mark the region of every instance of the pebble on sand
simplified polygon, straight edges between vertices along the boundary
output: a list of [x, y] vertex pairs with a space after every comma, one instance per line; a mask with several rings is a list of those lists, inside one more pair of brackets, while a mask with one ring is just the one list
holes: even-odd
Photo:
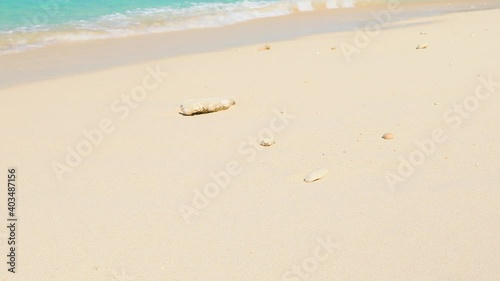
[[428, 44], [426, 43], [421, 43], [423, 44], [419, 44], [416, 48], [417, 49], [427, 49], [428, 48]]
[[324, 169], [320, 169], [310, 172], [304, 179], [305, 182], [310, 183], [321, 179], [327, 175], [329, 171], [327, 170], [329, 169], [322, 168]]
[[275, 139], [273, 138], [266, 138], [262, 139], [262, 140], [260, 144], [262, 146], [268, 147], [274, 144], [275, 144]]
[[258, 49], [258, 51], [266, 51], [271, 49], [271, 46], [269, 45], [264, 45], [264, 46]]
[[224, 98], [213, 98], [194, 100], [190, 100], [186, 101], [180, 106], [181, 110], [181, 114], [189, 116], [197, 114], [208, 113], [215, 112], [228, 109], [235, 104], [235, 100], [229, 96]]
[[382, 138], [388, 140], [390, 140], [394, 138], [394, 135], [391, 133], [387, 133], [383, 135]]

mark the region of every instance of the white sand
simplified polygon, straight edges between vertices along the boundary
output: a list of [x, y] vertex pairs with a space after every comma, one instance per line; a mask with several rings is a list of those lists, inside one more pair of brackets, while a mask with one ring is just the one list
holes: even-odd
[[[500, 280], [500, 124], [500, 86], [464, 117], [446, 111], [454, 105], [472, 101], [480, 76], [500, 81], [500, 10], [488, 10], [406, 21], [388, 27], [348, 63], [341, 50], [342, 43], [353, 43], [355, 32], [324, 34], [282, 42], [269, 42], [270, 51], [256, 51], [260, 45], [148, 62], [2, 89], [0, 114], [2, 179], [8, 166], [19, 167], [19, 220], [18, 274], [6, 274], [6, 262], [0, 263], [0, 280], [45, 281], [280, 280], [297, 265], [313, 266], [315, 252], [325, 258], [306, 275], [288, 274], [289, 280], [493, 280]], [[81, 131], [100, 127], [110, 131], [88, 156], [59, 182], [53, 168], [54, 160], [65, 165], [66, 147], [74, 148], [85, 139]], [[447, 136], [413, 173], [391, 189], [386, 180], [387, 173], [398, 174], [398, 164], [419, 148], [414, 141], [429, 140], [435, 129]], [[226, 187], [186, 223], [179, 209], [182, 204], [193, 206], [193, 191], [214, 182], [210, 173], [233, 172]], [[234, 95], [237, 104], [227, 111], [204, 115], [182, 116], [178, 107], [184, 100]], [[151, 88], [144, 100], [124, 107], [126, 96], [145, 81]], [[313, 184], [302, 181], [311, 170], [329, 168], [329, 175]], [[156, 88], [146, 69], [157, 65], [168, 74]], [[272, 129], [277, 144], [264, 148], [258, 143]], [[318, 250], [319, 240], [328, 238], [337, 245], [329, 252]], [[2, 226], [0, 253], [6, 253], [6, 229]], [[383, 133], [394, 133], [394, 140], [382, 140]], [[415, 50], [420, 43], [428, 43], [428, 49]], [[0, 216], [5, 217], [4, 198]]]

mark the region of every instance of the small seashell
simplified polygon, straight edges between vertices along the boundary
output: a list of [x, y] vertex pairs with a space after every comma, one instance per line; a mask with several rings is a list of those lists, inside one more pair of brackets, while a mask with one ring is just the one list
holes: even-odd
[[382, 138], [388, 140], [390, 140], [394, 138], [393, 134], [391, 133], [387, 133], [383, 135]]
[[336, 50], [336, 47], [332, 47], [331, 50], [334, 51]]
[[324, 169], [320, 169], [310, 172], [304, 179], [305, 182], [310, 183], [321, 179], [327, 175], [329, 171], [327, 170], [329, 169], [322, 168]]
[[428, 48], [428, 44], [426, 43], [421, 43], [423, 44], [419, 44], [416, 48], [417, 49], [427, 49]]
[[273, 138], [265, 138], [264, 140], [263, 138], [260, 144], [262, 146], [268, 147], [274, 144], [275, 144], [275, 139]]

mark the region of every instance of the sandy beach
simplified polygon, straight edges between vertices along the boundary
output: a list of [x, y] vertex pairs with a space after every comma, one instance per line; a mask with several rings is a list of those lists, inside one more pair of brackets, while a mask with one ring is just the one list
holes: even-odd
[[[322, 11], [253, 21], [221, 28], [181, 32], [169, 35], [156, 35], [53, 46], [23, 53], [0, 56], [0, 127], [2, 131], [0, 217], [3, 221], [0, 230], [0, 281], [86, 281], [326, 280], [500, 281], [500, 58], [500, 2], [461, 1], [453, 11], [446, 4], [380, 5], [355, 11]], [[7, 215], [7, 176], [14, 167], [17, 181], [16, 273], [10, 275]], [[221, 112], [189, 116], [180, 115], [180, 105], [188, 99], [232, 97], [236, 104]], [[327, 168], [326, 176], [309, 184], [303, 180], [310, 172]], [[265, 32], [270, 21], [274, 29], [287, 30], [287, 23], [296, 24], [296, 33]], [[268, 147], [259, 144], [266, 138], [276, 142]], [[393, 139], [381, 138], [389, 132]]]

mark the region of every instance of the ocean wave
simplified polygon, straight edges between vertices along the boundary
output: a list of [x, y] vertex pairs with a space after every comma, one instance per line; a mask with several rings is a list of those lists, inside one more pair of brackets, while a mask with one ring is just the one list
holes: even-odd
[[110, 14], [91, 20], [78, 20], [56, 25], [41, 25], [21, 26], [13, 29], [0, 31], [0, 54], [20, 52], [62, 42], [81, 41], [99, 39], [123, 37], [137, 35], [223, 26], [260, 18], [281, 16], [293, 13], [323, 9], [345, 8], [354, 7], [355, 0], [300, 0], [264, 1], [246, 1], [231, 3], [198, 3], [185, 7], [175, 7], [145, 8]]

